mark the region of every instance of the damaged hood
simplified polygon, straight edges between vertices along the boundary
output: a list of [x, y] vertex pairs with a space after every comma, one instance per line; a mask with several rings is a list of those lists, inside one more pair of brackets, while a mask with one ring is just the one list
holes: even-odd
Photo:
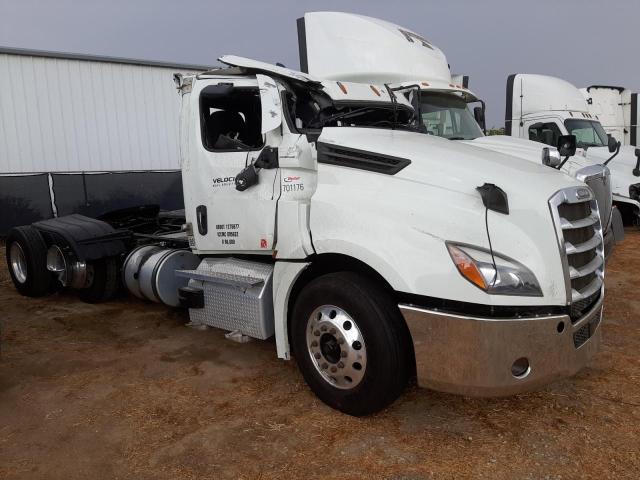
[[525, 203], [536, 202], [544, 205], [555, 192], [566, 187], [584, 185], [569, 176], [538, 163], [525, 161], [487, 148], [478, 148], [465, 142], [453, 141], [419, 133], [405, 131], [364, 128], [343, 128], [338, 127], [324, 129], [318, 142], [336, 146], [342, 146], [408, 160], [412, 162], [393, 176], [414, 182], [418, 182], [436, 188], [477, 196], [476, 187], [489, 183], [495, 184], [507, 192], [510, 200], [518, 198]]
[[509, 155], [537, 163], [541, 164], [542, 158], [542, 152], [545, 145], [528, 140], [518, 138], [504, 135], [489, 136], [479, 137], [473, 140], [459, 141], [462, 143], [489, 150]]

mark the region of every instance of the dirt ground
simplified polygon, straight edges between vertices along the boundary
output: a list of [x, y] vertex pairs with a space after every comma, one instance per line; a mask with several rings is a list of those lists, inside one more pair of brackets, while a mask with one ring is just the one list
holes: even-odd
[[0, 356], [0, 478], [93, 479], [155, 479], [386, 478], [390, 479], [469, 478], [513, 479], [638, 478], [640, 467], [640, 298], [638, 287], [640, 264], [640, 231], [629, 231], [608, 266], [603, 348], [593, 362], [576, 377], [552, 385], [542, 391], [505, 399], [470, 399], [411, 388], [386, 411], [365, 419], [350, 418], [325, 406], [308, 390], [294, 363], [276, 360], [275, 343], [255, 341], [242, 345], [225, 340], [221, 330], [198, 331], [185, 327], [186, 313], [126, 298], [100, 306], [82, 304], [71, 294], [60, 294], [40, 300], [22, 298], [13, 290], [3, 259], [0, 269], [0, 317], [2, 321], [2, 350]]

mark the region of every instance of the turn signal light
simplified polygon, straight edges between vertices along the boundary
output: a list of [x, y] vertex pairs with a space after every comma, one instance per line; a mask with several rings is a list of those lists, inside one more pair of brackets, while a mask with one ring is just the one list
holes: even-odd
[[487, 284], [482, 274], [475, 264], [475, 263], [465, 252], [453, 245], [447, 245], [448, 250], [455, 265], [464, 278], [483, 290], [487, 290]]

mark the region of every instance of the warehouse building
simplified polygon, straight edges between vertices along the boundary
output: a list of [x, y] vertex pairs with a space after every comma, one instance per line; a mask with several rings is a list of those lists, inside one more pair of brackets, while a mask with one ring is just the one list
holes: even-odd
[[12, 226], [30, 223], [42, 219], [74, 213], [96, 216], [115, 210], [137, 205], [158, 204], [165, 209], [182, 208], [182, 189], [179, 160], [178, 127], [180, 99], [173, 82], [173, 73], [190, 73], [208, 70], [209, 66], [172, 64], [127, 59], [8, 48], [0, 48], [0, 235], [5, 234]]

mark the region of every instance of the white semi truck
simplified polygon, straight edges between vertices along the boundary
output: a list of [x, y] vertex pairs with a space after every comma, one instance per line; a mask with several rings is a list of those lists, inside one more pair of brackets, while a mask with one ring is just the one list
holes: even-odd
[[600, 343], [604, 269], [603, 236], [599, 211], [592, 190], [583, 183], [544, 166], [416, 131], [416, 111], [403, 95], [382, 84], [330, 81], [252, 60], [227, 56], [220, 59], [230, 67], [175, 79], [182, 103], [180, 129], [185, 208], [183, 219], [178, 212], [156, 214], [142, 206], [95, 220], [75, 214], [12, 229], [6, 241], [6, 256], [13, 283], [22, 295], [42, 296], [61, 286], [78, 289], [85, 301], [104, 301], [114, 294], [120, 279], [135, 296], [188, 309], [191, 323], [227, 329], [234, 340], [275, 338], [278, 358], [295, 357], [308, 386], [328, 405], [353, 415], [365, 415], [385, 407], [400, 394], [408, 379], [415, 374], [421, 386], [454, 393], [485, 396], [507, 395], [534, 389], [577, 372], [592, 358]]
[[[605, 233], [605, 255], [609, 255], [616, 241], [621, 241], [624, 234], [619, 212], [612, 211], [612, 194], [609, 168], [601, 164], [597, 165], [581, 156], [574, 156], [564, 164], [557, 148], [559, 136], [555, 137], [547, 148], [534, 141], [506, 136], [484, 136], [484, 102], [468, 88], [469, 77], [451, 74], [445, 53], [422, 36], [403, 27], [381, 20], [365, 16], [338, 12], [311, 12], [298, 19], [298, 36], [301, 69], [314, 76], [341, 81], [365, 81], [384, 84], [404, 92], [412, 101], [422, 120], [423, 133], [470, 145], [555, 168], [589, 185], [598, 201]], [[471, 115], [467, 105], [477, 104]]]
[[[580, 166], [585, 162], [595, 164], [606, 163], [611, 172], [611, 178], [613, 201], [627, 223], [638, 224], [640, 212], [640, 180], [634, 147], [618, 145], [618, 140], [608, 136], [595, 114], [590, 111], [588, 104], [580, 90], [565, 80], [545, 75], [515, 74], [508, 77], [505, 123], [506, 134], [522, 139], [528, 139], [552, 145], [556, 142], [559, 136], [572, 134], [577, 137], [577, 155], [567, 163], [580, 161]], [[620, 151], [616, 154], [616, 144]]]

